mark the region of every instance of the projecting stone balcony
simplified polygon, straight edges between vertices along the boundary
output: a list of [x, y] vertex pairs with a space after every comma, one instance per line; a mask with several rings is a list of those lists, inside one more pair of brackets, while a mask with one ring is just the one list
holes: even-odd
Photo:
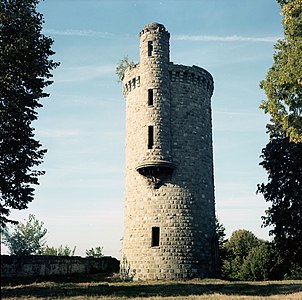
[[166, 181], [171, 178], [171, 177], [176, 166], [175, 164], [169, 161], [161, 160], [149, 160], [141, 163], [135, 168], [141, 175], [145, 176], [148, 180], [148, 181], [153, 188], [158, 188]]

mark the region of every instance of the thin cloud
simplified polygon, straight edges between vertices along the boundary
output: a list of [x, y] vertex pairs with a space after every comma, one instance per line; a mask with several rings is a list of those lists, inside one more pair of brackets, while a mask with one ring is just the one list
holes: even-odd
[[108, 39], [113, 38], [116, 36], [114, 34], [107, 32], [102, 32], [91, 30], [80, 30], [68, 29], [62, 30], [50, 29], [46, 29], [42, 32], [45, 34], [55, 35], [68, 36], [88, 37], [99, 38]]
[[[201, 35], [173, 35], [171, 39], [176, 40], [187, 41], [206, 42], [251, 42], [270, 43], [274, 43], [282, 37], [250, 37], [234, 35], [230, 36]], [[65, 36], [69, 36], [88, 37], [108, 39], [114, 38], [118, 37], [114, 34], [109, 32], [104, 32], [91, 30], [71, 29], [60, 30], [52, 29], [43, 29], [45, 34]]]
[[52, 138], [64, 138], [74, 136], [79, 136], [83, 134], [83, 132], [78, 130], [60, 129], [49, 129], [45, 130], [41, 129], [42, 130], [37, 130], [37, 135], [38, 133], [39, 137]]
[[175, 35], [171, 38], [175, 40], [186, 41], [207, 42], [237, 42], [268, 43], [275, 43], [281, 37], [251, 37], [232, 35], [234, 36], [224, 36], [204, 35]]
[[114, 75], [115, 73], [115, 65], [89, 65], [87, 66], [82, 66], [65, 68], [62, 72], [58, 72], [55, 78], [56, 83], [75, 82], [87, 81], [104, 76]]

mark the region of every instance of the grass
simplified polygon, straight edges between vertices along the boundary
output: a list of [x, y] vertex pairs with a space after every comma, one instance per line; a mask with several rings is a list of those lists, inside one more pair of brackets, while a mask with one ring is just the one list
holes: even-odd
[[231, 282], [211, 279], [183, 281], [171, 281], [121, 282], [117, 275], [110, 277], [106, 277], [99, 275], [80, 275], [76, 276], [52, 277], [47, 278], [29, 279], [6, 279], [2, 280], [1, 294], [1, 299], [24, 299], [28, 300], [41, 299], [59, 299], [78, 300], [82, 299], [91, 300], [99, 299], [104, 300], [128, 299], [159, 300], [179, 300], [183, 299], [194, 300], [200, 299], [215, 300], [240, 300], [251, 299], [258, 300], [262, 299], [281, 300], [302, 300], [302, 280], [290, 281], [243, 282]]

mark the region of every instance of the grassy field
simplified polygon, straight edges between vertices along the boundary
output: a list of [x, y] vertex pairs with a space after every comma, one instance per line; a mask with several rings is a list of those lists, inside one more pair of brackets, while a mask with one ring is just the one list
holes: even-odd
[[92, 300], [99, 299], [103, 300], [108, 299], [112, 300], [119, 299], [168, 300], [178, 300], [182, 299], [195, 300], [199, 299], [218, 300], [234, 300], [253, 299], [258, 300], [262, 299], [281, 300], [302, 300], [302, 281], [281, 281], [259, 282], [231, 282], [219, 280], [194, 280], [177, 282], [173, 281], [124, 282], [119, 281], [118, 276], [104, 277], [99, 275], [89, 276], [81, 275], [83, 276], [61, 277], [55, 277], [43, 279], [2, 280], [1, 287], [1, 299], [24, 299], [28, 300], [39, 299], [62, 299], [75, 300], [86, 299]]

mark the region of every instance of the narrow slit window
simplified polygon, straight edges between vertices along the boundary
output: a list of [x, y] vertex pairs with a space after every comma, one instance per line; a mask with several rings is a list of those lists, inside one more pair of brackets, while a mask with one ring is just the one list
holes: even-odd
[[159, 246], [160, 238], [160, 228], [158, 227], [152, 227], [152, 237], [151, 246], [154, 247]]
[[153, 41], [148, 41], [148, 56], [152, 56], [153, 48]]
[[153, 104], [153, 89], [148, 89], [148, 106], [152, 106]]
[[152, 149], [154, 144], [154, 126], [148, 126], [148, 149]]
[[185, 72], [183, 74], [183, 82], [186, 83], [187, 83], [188, 79], [188, 74], [189, 73]]

